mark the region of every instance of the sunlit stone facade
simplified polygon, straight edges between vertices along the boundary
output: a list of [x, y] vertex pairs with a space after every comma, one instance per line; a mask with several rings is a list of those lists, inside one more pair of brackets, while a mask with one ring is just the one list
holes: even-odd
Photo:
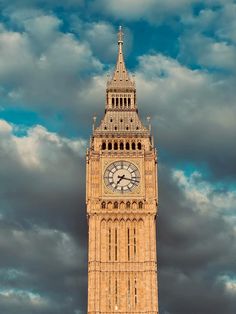
[[88, 279], [88, 314], [106, 313], [158, 313], [156, 234], [157, 196], [157, 158], [149, 127], [144, 126], [138, 115], [135, 82], [129, 76], [125, 66], [122, 49], [123, 43], [123, 34], [120, 28], [118, 35], [118, 57], [115, 71], [111, 80], [107, 82], [105, 115], [100, 124], [94, 127], [89, 148], [87, 152], [86, 177], [86, 190], [87, 212], [89, 230]]

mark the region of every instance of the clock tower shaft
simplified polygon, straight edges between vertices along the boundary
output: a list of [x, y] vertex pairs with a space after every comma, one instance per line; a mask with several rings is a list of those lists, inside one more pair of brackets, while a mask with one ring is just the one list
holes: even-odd
[[123, 44], [123, 35], [121, 27], [118, 34], [118, 56], [115, 70], [112, 79], [107, 82], [105, 114], [101, 122], [93, 131], [89, 148], [87, 152], [86, 175], [86, 197], [89, 234], [88, 247], [88, 314], [117, 313], [147, 313], [151, 314], [158, 313], [157, 268], [156, 239], [157, 195], [157, 161], [156, 150], [153, 145], [149, 128], [145, 127], [138, 116], [135, 81], [130, 78], [125, 66], [122, 48]]

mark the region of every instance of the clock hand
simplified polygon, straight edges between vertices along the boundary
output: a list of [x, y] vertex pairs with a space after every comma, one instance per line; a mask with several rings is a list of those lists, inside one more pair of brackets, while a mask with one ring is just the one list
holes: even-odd
[[123, 178], [124, 180], [125, 175], [121, 176], [118, 176], [119, 180], [118, 179], [117, 183], [118, 185]]
[[[122, 179], [129, 180], [130, 181], [139, 182], [139, 181], [131, 178], [127, 178], [123, 176], [122, 175]], [[119, 176], [118, 176], [119, 178], [121, 177]]]

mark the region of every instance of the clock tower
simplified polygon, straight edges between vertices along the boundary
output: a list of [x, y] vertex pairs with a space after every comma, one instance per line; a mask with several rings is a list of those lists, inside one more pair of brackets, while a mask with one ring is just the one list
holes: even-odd
[[156, 248], [157, 183], [157, 156], [150, 133], [150, 128], [143, 125], [138, 115], [136, 96], [136, 89], [134, 80], [130, 78], [125, 66], [123, 54], [123, 34], [120, 26], [118, 34], [118, 55], [116, 67], [112, 78], [107, 82], [105, 114], [99, 125], [94, 128], [89, 148], [87, 152], [86, 175], [86, 194], [88, 225], [89, 229], [88, 252], [88, 314], [113, 313], [146, 313], [153, 314], [158, 312], [157, 273]]

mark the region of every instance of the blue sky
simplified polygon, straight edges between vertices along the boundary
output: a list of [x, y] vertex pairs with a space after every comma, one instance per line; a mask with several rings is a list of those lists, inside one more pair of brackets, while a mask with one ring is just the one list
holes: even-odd
[[10, 1], [2, 0], [0, 4], [0, 237], [0, 313], [60, 313], [71, 314], [86, 313], [87, 265], [87, 236], [85, 206], [85, 153], [91, 133], [92, 117], [97, 114], [99, 120], [104, 112], [107, 75], [112, 74], [117, 54], [117, 28], [122, 24], [125, 35], [125, 60], [130, 73], [135, 75], [140, 116], [144, 120], [150, 115], [159, 157], [159, 198], [158, 245], [160, 314], [204, 314], [215, 313], [234, 314], [236, 309], [236, 264], [235, 260], [236, 186], [236, 122], [236, 3], [232, 0], [149, 0], [143, 1], [85, 0], [14, 0]]

